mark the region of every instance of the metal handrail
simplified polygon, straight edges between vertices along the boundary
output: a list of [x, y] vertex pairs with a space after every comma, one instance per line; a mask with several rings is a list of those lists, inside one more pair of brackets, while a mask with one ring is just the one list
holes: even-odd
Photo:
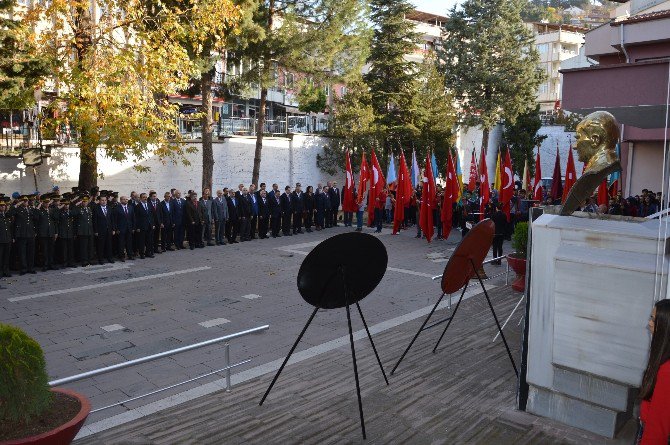
[[[180, 353], [222, 342], [227, 342], [233, 339], [267, 330], [270, 325], [264, 325], [255, 328], [239, 332], [178, 348], [147, 356], [142, 357], [113, 365], [89, 371], [75, 375], [51, 381], [48, 383], [50, 387], [58, 386], [92, 377], [147, 362], [174, 355]], [[227, 350], [226, 355], [227, 362], [229, 360], [229, 353]], [[226, 363], [226, 367], [230, 367], [229, 363]], [[230, 377], [226, 376], [229, 382]]]

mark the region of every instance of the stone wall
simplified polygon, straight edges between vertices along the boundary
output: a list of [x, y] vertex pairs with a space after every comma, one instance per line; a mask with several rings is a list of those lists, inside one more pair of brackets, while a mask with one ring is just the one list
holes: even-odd
[[[141, 161], [140, 165], [151, 168], [150, 172], [141, 173], [134, 169], [135, 161], [116, 162], [99, 153], [99, 173], [103, 176], [98, 182], [101, 189], [110, 189], [126, 194], [133, 190], [144, 190], [153, 189], [162, 192], [174, 187], [184, 191], [190, 189], [200, 191], [201, 183], [202, 161], [199, 143], [193, 143], [198, 150], [194, 153], [186, 155], [189, 165], [175, 164], [171, 162], [163, 162], [154, 157]], [[261, 161], [260, 182], [271, 184], [276, 181], [281, 187], [301, 182], [304, 187], [331, 180], [337, 180], [339, 185], [343, 183], [344, 173], [331, 177], [321, 172], [316, 165], [316, 158], [328, 141], [324, 136], [294, 135], [290, 138], [265, 138]], [[78, 151], [76, 147], [63, 147], [55, 150], [50, 158], [45, 158], [43, 165], [36, 167], [34, 176], [32, 167], [25, 167], [20, 158], [0, 158], [0, 192], [10, 194], [15, 191], [22, 193], [33, 193], [36, 181], [39, 192], [49, 191], [53, 185], [59, 185], [63, 191], [77, 184], [79, 165]], [[255, 145], [255, 138], [243, 137], [234, 137], [214, 142], [214, 189], [251, 183]]]

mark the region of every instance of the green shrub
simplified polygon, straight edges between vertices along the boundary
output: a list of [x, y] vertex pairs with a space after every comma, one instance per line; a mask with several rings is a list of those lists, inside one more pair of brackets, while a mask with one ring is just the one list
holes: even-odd
[[528, 236], [528, 222], [520, 222], [516, 224], [516, 226], [512, 238], [512, 245], [516, 253], [518, 253], [520, 257], [527, 258]]
[[0, 422], [5, 426], [14, 424], [18, 425], [26, 423], [40, 415], [51, 403], [52, 394], [49, 390], [45, 359], [40, 345], [19, 328], [0, 323]]

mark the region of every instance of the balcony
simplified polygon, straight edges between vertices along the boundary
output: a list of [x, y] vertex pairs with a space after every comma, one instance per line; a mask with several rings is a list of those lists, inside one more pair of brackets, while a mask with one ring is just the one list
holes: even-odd
[[[288, 134], [321, 134], [326, 133], [329, 127], [329, 118], [324, 116], [290, 116], [285, 119], [279, 119], [265, 120], [263, 127], [263, 134], [270, 136], [284, 136]], [[215, 125], [214, 132], [214, 136], [220, 138], [234, 136], [257, 136], [257, 119], [253, 118], [233, 117], [228, 118], [223, 118]], [[188, 140], [197, 140], [202, 138], [202, 130], [201, 121], [196, 119], [180, 118], [177, 121], [181, 137]]]

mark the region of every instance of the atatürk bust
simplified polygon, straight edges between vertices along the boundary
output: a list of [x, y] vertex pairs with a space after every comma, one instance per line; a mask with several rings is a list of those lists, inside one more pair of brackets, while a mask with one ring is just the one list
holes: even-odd
[[613, 115], [604, 111], [597, 111], [586, 116], [576, 127], [576, 144], [575, 149], [578, 154], [578, 159], [586, 164], [585, 171], [572, 187], [560, 212], [561, 215], [571, 215], [587, 199], [592, 196], [594, 191], [609, 174], [621, 170], [621, 165], [615, 149], [619, 138], [619, 127]]

